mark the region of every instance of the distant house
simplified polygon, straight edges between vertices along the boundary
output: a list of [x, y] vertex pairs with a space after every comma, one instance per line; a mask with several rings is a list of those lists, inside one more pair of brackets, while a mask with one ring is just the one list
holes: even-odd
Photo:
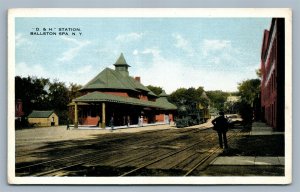
[[235, 103], [240, 101], [241, 97], [239, 96], [228, 96], [226, 102], [228, 102]]
[[30, 113], [28, 117], [28, 122], [33, 125], [36, 126], [57, 126], [59, 123], [59, 119], [57, 115], [56, 115], [54, 111], [37, 111], [35, 110]]

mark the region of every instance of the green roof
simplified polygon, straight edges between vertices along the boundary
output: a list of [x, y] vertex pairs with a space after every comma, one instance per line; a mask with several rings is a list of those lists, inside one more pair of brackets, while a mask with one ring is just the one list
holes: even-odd
[[53, 111], [41, 111], [33, 110], [28, 116], [28, 118], [47, 118], [53, 113], [55, 112]]
[[111, 95], [113, 94], [108, 94], [96, 91], [95, 92], [89, 93], [73, 100], [73, 101], [78, 102], [110, 102], [128, 104], [140, 106], [151, 107], [167, 110], [173, 110], [177, 109], [177, 107], [166, 100], [167, 101], [158, 101], [160, 102], [154, 101], [150, 101], [142, 100], [135, 98], [121, 96]]
[[160, 105], [164, 106], [165, 109], [174, 110], [178, 109], [177, 108], [176, 105], [175, 105], [171, 103], [167, 100], [167, 96], [168, 96], [164, 90], [161, 90], [163, 91], [159, 94], [159, 98], [155, 100], [157, 101], [156, 102]]
[[162, 91], [159, 95], [159, 97], [167, 97], [168, 96], [164, 90], [162, 90]]
[[126, 79], [135, 89], [144, 91], [148, 92], [148, 93], [153, 95], [153, 93], [155, 97], [156, 96], [152, 91], [140, 83], [140, 82], [129, 76], [128, 76], [124, 78], [126, 78]]
[[125, 65], [130, 67], [127, 63], [124, 57], [123, 53], [121, 53], [121, 54], [117, 60], [114, 65], [116, 66], [117, 65]]
[[155, 94], [151, 93], [151, 91], [146, 87], [139, 82], [134, 79], [133, 77], [127, 76], [122, 75], [120, 72], [113, 70], [109, 68], [106, 68], [101, 72], [94, 78], [85, 85], [83, 87], [81, 90], [98, 89], [112, 89], [129, 90], [138, 92], [142, 91], [149, 92], [150, 95], [156, 96]]
[[155, 97], [159, 97], [157, 95], [150, 90], [148, 93], [148, 95], [154, 96]]
[[[78, 102], [77, 105], [85, 106], [84, 105], [86, 106], [91, 104], [80, 102]], [[72, 106], [75, 105], [75, 102], [72, 102], [68, 104], [68, 106]]]
[[160, 107], [161, 105], [164, 109], [169, 110], [176, 110], [177, 108], [177, 106], [169, 102], [166, 97], [161, 97], [157, 99], [156, 98], [156, 102]]
[[[158, 97], [154, 93], [138, 81], [136, 80], [132, 77], [128, 75], [124, 75], [123, 71], [115, 70], [108, 68], [106, 68], [102, 71], [91, 80], [85, 85], [83, 87], [81, 90], [89, 90], [100, 91], [105, 89], [106, 90], [126, 90], [138, 92], [145, 92], [149, 95], [154, 97]], [[114, 65], [116, 66], [116, 70], [121, 65], [126, 65], [127, 67], [129, 66], [126, 61], [123, 55], [123, 53], [122, 52], [120, 56]]]
[[116, 71], [109, 68], [106, 68], [101, 72], [94, 78], [85, 85], [81, 90], [90, 89], [121, 89], [126, 90], [139, 91], [132, 85], [133, 84], [128, 82], [127, 78], [120, 73]]

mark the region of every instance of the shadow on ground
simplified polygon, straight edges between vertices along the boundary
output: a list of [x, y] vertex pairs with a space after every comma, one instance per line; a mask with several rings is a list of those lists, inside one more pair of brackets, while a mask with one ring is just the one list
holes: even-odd
[[[223, 151], [219, 156], [261, 156], [268, 157], [284, 156], [284, 135], [283, 134], [279, 135], [251, 135], [241, 136], [231, 141], [230, 144], [229, 149]], [[285, 166], [261, 166], [263, 165], [256, 166], [242, 165], [238, 166], [222, 165], [210, 165], [204, 170], [200, 171], [196, 171], [192, 174], [195, 176], [257, 176], [284, 176], [285, 172]]]
[[224, 152], [220, 155], [223, 156], [284, 156], [284, 136], [283, 134], [281, 135], [252, 135], [242, 136], [241, 138], [233, 140], [233, 141], [230, 145], [228, 150], [224, 150]]

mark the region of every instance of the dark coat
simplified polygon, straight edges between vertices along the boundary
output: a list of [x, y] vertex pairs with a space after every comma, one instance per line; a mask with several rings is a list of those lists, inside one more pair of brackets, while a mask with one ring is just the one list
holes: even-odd
[[212, 119], [212, 124], [214, 125], [213, 129], [219, 132], [226, 132], [228, 131], [228, 127], [229, 125], [227, 119], [223, 116], [222, 115], [218, 117], [213, 120]]

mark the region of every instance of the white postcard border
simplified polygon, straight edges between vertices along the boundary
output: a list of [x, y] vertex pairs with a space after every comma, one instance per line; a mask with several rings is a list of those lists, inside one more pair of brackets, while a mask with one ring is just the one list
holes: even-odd
[[[10, 9], [8, 12], [8, 128], [8, 182], [11, 184], [112, 184], [116, 185], [137, 184], [172, 184], [176, 185], [181, 184], [264, 184], [290, 184], [292, 181], [292, 14], [290, 9], [286, 8], [232, 8], [228, 9], [220, 8], [205, 9], [193, 8], [177, 8], [173, 9], [157, 8], [152, 9], [146, 8], [142, 8], [138, 9], [134, 8], [125, 8], [77, 9], [32, 9]], [[276, 17], [285, 18], [285, 61], [286, 65], [285, 70], [285, 110], [285, 176], [281, 177], [201, 177], [109, 177], [79, 177], [75, 178], [71, 177], [15, 177], [15, 125], [14, 120], [15, 86], [14, 82], [15, 70], [15, 18], [18, 17], [110, 17], [154, 17], [187, 17], [185, 18], [202, 17], [206, 18], [215, 17], [220, 17], [224, 18], [233, 17], [245, 17], [249, 18], [254, 17]]]

